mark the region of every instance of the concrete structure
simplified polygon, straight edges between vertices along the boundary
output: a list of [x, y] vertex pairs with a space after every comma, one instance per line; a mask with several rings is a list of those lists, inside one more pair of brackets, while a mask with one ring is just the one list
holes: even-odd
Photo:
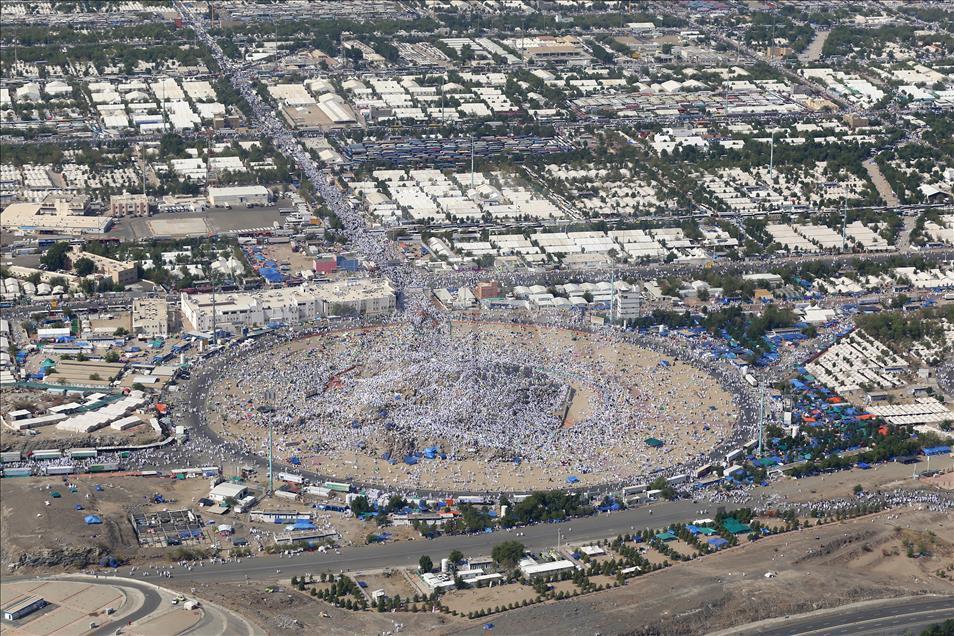
[[263, 206], [269, 203], [269, 192], [267, 188], [260, 186], [253, 186], [208, 187], [208, 197], [209, 203], [212, 207], [253, 206]]
[[157, 298], [142, 298], [133, 300], [131, 324], [133, 333], [153, 338], [158, 337], [166, 338], [169, 334], [168, 304], [165, 299]]
[[572, 561], [565, 559], [550, 562], [540, 563], [531, 558], [526, 558], [520, 562], [519, 567], [524, 576], [530, 579], [539, 576], [550, 576], [561, 572], [573, 570], [576, 566]]
[[233, 330], [260, 327], [272, 322], [294, 324], [330, 315], [379, 315], [393, 312], [396, 304], [396, 296], [389, 282], [384, 279], [361, 278], [338, 282], [309, 285], [290, 288], [279, 288], [249, 293], [216, 294], [213, 302], [212, 294], [181, 295], [181, 309], [183, 318], [199, 331], [211, 331], [214, 323], [216, 328]]
[[633, 288], [627, 289], [621, 286], [615, 290], [613, 317], [614, 320], [623, 321], [633, 320], [641, 316], [642, 309], [642, 299], [641, 294], [638, 288]]
[[474, 293], [475, 299], [482, 300], [490, 298], [497, 298], [501, 296], [501, 292], [499, 284], [495, 281], [488, 281], [479, 283], [475, 286]]
[[3, 619], [9, 621], [15, 621], [36, 611], [44, 607], [48, 604], [42, 597], [36, 596], [30, 596], [14, 602], [2, 609]]
[[116, 217], [131, 216], [147, 216], [149, 212], [148, 198], [143, 194], [138, 194], [124, 193], [120, 195], [114, 195], [110, 197], [110, 216]]
[[121, 285], [126, 285], [134, 283], [138, 281], [138, 270], [135, 262], [127, 261], [119, 261], [106, 257], [84, 251], [81, 247], [76, 246], [69, 255], [69, 260], [72, 266], [80, 259], [85, 258], [91, 260], [96, 267], [98, 272], [110, 278], [115, 283]]
[[0, 212], [0, 230], [7, 232], [71, 234], [106, 233], [113, 222], [109, 217], [89, 216], [73, 213], [76, 211], [69, 204], [61, 200], [50, 203], [13, 203]]
[[229, 482], [223, 482], [212, 488], [209, 494], [209, 499], [219, 503], [225, 502], [228, 498], [237, 501], [246, 495], [248, 488], [241, 484], [236, 484]]

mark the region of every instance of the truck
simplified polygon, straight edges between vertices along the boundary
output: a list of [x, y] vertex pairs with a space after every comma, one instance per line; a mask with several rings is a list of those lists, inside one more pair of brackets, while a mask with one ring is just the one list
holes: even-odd
[[279, 472], [278, 475], [279, 480], [291, 483], [299, 484], [303, 484], [305, 480], [303, 476], [298, 474], [283, 472]]
[[638, 485], [627, 486], [622, 489], [622, 495], [626, 497], [646, 492], [648, 488], [648, 484], [636, 484]]
[[76, 470], [75, 466], [71, 465], [66, 465], [62, 466], [53, 466], [47, 467], [45, 471], [47, 475], [65, 475], [74, 473]]

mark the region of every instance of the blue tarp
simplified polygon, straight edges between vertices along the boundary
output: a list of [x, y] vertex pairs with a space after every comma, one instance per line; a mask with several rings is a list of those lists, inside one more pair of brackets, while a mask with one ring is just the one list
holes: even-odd
[[262, 267], [259, 272], [268, 282], [273, 283], [278, 283], [283, 281], [283, 275], [278, 271], [272, 268]]
[[86, 515], [84, 518], [84, 522], [88, 525], [101, 524], [103, 519], [97, 515]]
[[570, 484], [574, 484], [579, 482], [579, 478], [571, 475], [566, 478], [566, 483]]
[[713, 547], [717, 549], [723, 548], [723, 547], [727, 546], [729, 542], [725, 539], [720, 537], [716, 537], [708, 540], [707, 543]]
[[414, 465], [418, 462], [418, 458], [412, 455], [406, 455], [403, 460], [406, 464], [410, 465]]

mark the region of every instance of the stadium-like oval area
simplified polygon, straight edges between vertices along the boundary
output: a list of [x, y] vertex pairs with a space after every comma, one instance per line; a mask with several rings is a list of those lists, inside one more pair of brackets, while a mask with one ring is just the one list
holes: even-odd
[[272, 418], [276, 458], [329, 477], [398, 488], [455, 491], [513, 491], [562, 487], [574, 476], [580, 485], [615, 483], [690, 462], [708, 453], [732, 431], [738, 415], [732, 396], [712, 375], [695, 365], [635, 344], [613, 332], [592, 333], [551, 326], [504, 323], [456, 321], [451, 324], [415, 326], [406, 322], [326, 332], [280, 343], [271, 340], [244, 353], [219, 376], [211, 393], [217, 399], [207, 414], [208, 425], [225, 438], [261, 455], [267, 452], [267, 425]]

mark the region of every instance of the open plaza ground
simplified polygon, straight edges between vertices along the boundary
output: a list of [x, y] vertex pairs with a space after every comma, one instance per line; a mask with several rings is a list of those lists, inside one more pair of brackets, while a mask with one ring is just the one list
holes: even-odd
[[[432, 325], [419, 330], [406, 324], [336, 332], [255, 349], [223, 375], [213, 393], [208, 422], [218, 433], [262, 455], [269, 418], [275, 426], [274, 449], [283, 461], [295, 457], [303, 467], [342, 479], [402, 486], [488, 490], [511, 490], [560, 487], [570, 475], [585, 484], [617, 481], [701, 458], [730, 433], [737, 415], [731, 396], [711, 375], [694, 365], [613, 337], [560, 328], [517, 324], [460, 322], [434, 332]], [[652, 436], [665, 442], [663, 449], [650, 448], [645, 441]]]

